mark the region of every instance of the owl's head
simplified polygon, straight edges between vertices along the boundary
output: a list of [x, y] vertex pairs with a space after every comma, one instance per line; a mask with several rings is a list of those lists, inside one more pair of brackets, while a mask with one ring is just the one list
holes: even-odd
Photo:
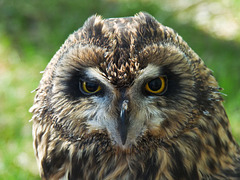
[[[177, 33], [156, 21], [153, 17], [145, 13], [140, 13], [133, 17], [104, 19], [99, 16], [92, 16], [85, 22], [84, 26], [71, 35], [56, 54], [48, 65], [42, 78], [36, 98], [42, 105], [42, 116], [49, 116], [42, 121], [53, 125], [52, 127], [61, 135], [70, 141], [80, 141], [91, 136], [91, 141], [106, 141], [113, 147], [128, 149], [139, 146], [147, 141], [147, 137], [160, 141], [166, 141], [197, 125], [201, 126], [201, 116], [210, 116], [214, 109], [214, 103], [219, 103], [222, 99], [218, 91], [219, 89], [217, 82], [203, 62]], [[100, 140], [99, 136], [104, 137]]]

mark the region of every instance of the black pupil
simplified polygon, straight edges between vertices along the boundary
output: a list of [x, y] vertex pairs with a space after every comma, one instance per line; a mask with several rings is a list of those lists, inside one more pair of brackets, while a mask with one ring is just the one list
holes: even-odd
[[91, 82], [86, 82], [86, 89], [90, 92], [95, 92], [97, 90], [99, 85], [97, 83]]
[[153, 91], [155, 91], [159, 90], [162, 86], [162, 81], [158, 78], [151, 80], [148, 84], [149, 88]]

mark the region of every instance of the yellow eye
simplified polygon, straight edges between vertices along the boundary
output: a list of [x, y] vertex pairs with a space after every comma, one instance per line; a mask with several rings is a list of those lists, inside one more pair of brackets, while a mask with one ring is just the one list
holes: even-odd
[[98, 83], [94, 82], [90, 82], [82, 81], [80, 85], [80, 88], [81, 92], [88, 95], [93, 94], [101, 90], [101, 87]]
[[145, 90], [151, 93], [156, 94], [160, 94], [165, 92], [166, 88], [166, 79], [167, 81], [166, 77], [162, 76], [160, 76], [148, 82], [145, 86]]

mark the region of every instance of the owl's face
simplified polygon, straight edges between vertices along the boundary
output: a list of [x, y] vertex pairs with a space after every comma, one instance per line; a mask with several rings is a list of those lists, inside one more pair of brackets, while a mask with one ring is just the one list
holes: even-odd
[[90, 18], [81, 29], [72, 34], [54, 58], [55, 62], [51, 76], [51, 81], [47, 99], [52, 113], [52, 119], [54, 126], [63, 136], [76, 141], [89, 137], [104, 136], [111, 146], [122, 149], [128, 149], [139, 146], [144, 143], [146, 136], [150, 136], [159, 140], [163, 140], [175, 137], [195, 123], [195, 117], [204, 111], [207, 112], [211, 110], [206, 108], [211, 97], [219, 101], [221, 97], [217, 94], [218, 86], [209, 69], [206, 68], [201, 60], [173, 30], [162, 25], [148, 15], [140, 13], [138, 16], [126, 18], [110, 19], [104, 20], [97, 16]]

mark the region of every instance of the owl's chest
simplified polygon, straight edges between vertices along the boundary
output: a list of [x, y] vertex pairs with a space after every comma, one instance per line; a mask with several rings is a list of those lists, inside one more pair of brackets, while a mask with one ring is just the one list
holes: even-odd
[[158, 174], [159, 167], [159, 163], [157, 161], [155, 156], [145, 155], [140, 156], [136, 154], [126, 154], [104, 153], [88, 154], [87, 152], [83, 152], [83, 154], [74, 156], [71, 161], [71, 165], [67, 175], [68, 179], [132, 179], [130, 180], [137, 179], [160, 179], [162, 178], [157, 178]]

